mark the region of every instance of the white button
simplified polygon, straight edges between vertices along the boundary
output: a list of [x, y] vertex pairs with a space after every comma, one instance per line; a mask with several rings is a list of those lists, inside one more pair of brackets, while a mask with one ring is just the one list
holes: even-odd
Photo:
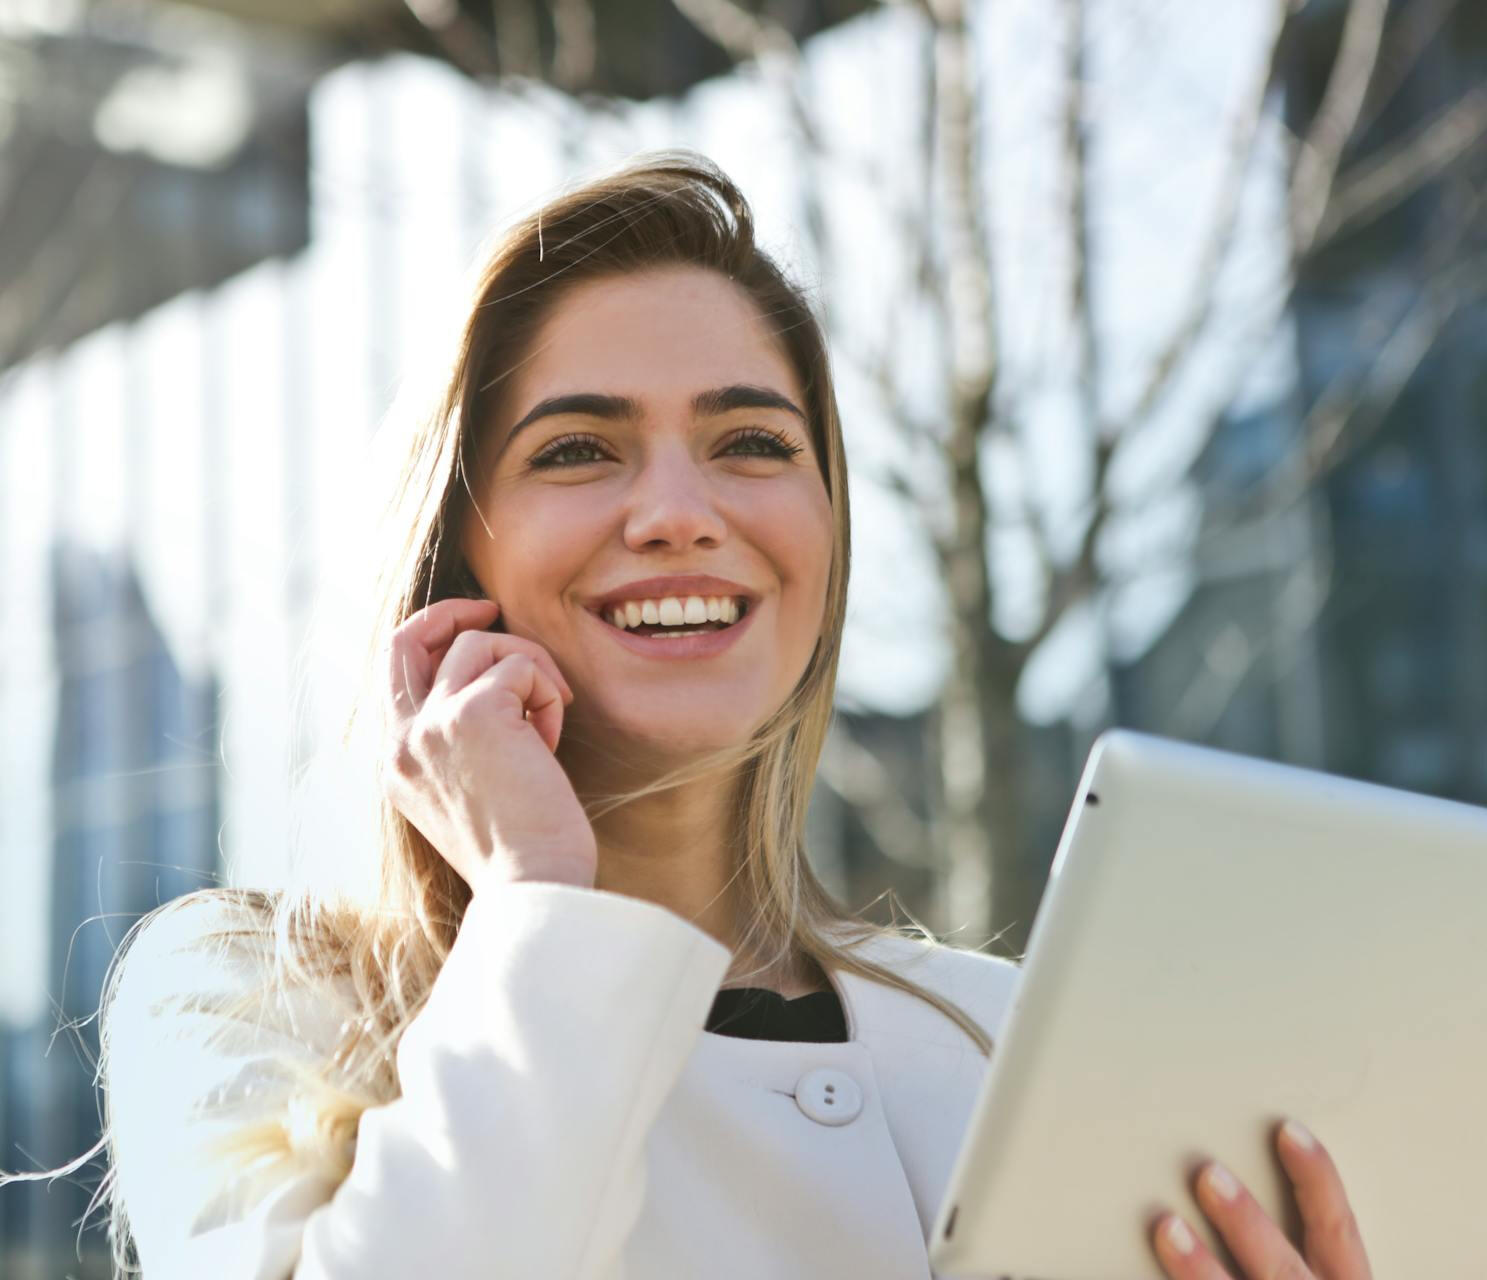
[[853, 1078], [840, 1070], [820, 1068], [803, 1075], [797, 1084], [795, 1098], [800, 1109], [805, 1115], [821, 1124], [835, 1126], [847, 1124], [857, 1117], [862, 1108], [863, 1099], [861, 1089]]

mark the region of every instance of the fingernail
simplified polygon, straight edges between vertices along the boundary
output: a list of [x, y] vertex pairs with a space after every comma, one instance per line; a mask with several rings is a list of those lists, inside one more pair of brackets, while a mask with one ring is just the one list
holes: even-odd
[[1298, 1148], [1304, 1150], [1313, 1150], [1316, 1146], [1316, 1141], [1312, 1134], [1302, 1125], [1294, 1119], [1287, 1119], [1282, 1126], [1282, 1130], [1287, 1139]]
[[1205, 1171], [1204, 1176], [1211, 1190], [1223, 1200], [1232, 1201], [1237, 1197], [1239, 1186], [1233, 1175], [1222, 1164], [1212, 1163]]
[[1177, 1217], [1172, 1217], [1166, 1222], [1165, 1231], [1168, 1242], [1178, 1253], [1185, 1255], [1191, 1253], [1195, 1246], [1195, 1239], [1192, 1232], [1183, 1220]]

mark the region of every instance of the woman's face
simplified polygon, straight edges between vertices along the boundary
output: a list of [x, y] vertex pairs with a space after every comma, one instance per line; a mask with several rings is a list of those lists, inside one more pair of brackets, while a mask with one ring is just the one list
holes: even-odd
[[[631, 760], [669, 759], [743, 740], [785, 700], [802, 675], [822, 631], [834, 521], [795, 372], [746, 294], [717, 272], [678, 266], [591, 281], [565, 296], [542, 327], [527, 360], [508, 378], [493, 422], [483, 472], [472, 487], [482, 505], [461, 530], [466, 559], [487, 594], [501, 606], [505, 630], [543, 644], [575, 691], [563, 732], [628, 751]], [[687, 597], [748, 601], [740, 623], [696, 622]], [[675, 616], [669, 596], [682, 605], [682, 625], [620, 629], [612, 619], [616, 607], [667, 623]], [[682, 575], [707, 575], [721, 583], [643, 583]]]

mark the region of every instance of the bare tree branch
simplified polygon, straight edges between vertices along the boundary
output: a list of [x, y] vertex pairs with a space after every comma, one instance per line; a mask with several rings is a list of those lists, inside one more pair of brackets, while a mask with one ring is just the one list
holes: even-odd
[[1303, 429], [1308, 467], [1295, 485], [1309, 488], [1376, 432], [1450, 322], [1463, 306], [1487, 297], [1487, 254], [1450, 271], [1426, 288], [1359, 379], [1357, 388], [1322, 395], [1305, 418]]
[[913, 812], [894, 778], [873, 753], [854, 738], [838, 718], [824, 744], [818, 768], [821, 777], [853, 809], [882, 855], [908, 867], [927, 868], [932, 864], [932, 849], [927, 825]]
[[[1362, 328], [1376, 330], [1378, 343], [1385, 344], [1404, 326], [1413, 323], [1418, 342], [1419, 326], [1437, 302], [1445, 305], [1434, 331], [1437, 337], [1458, 309], [1475, 301], [1480, 294], [1472, 284], [1472, 265], [1468, 263], [1462, 276], [1461, 254], [1487, 203], [1483, 193], [1470, 187], [1462, 208], [1453, 212], [1450, 232], [1436, 231], [1429, 238], [1429, 251], [1423, 264], [1425, 279], [1412, 310], [1401, 316], [1383, 315], [1383, 301], [1374, 301], [1374, 315], [1365, 318]], [[1246, 354], [1232, 363], [1223, 391], [1211, 399], [1216, 408], [1198, 435], [1203, 441], [1211, 438], [1239, 393], [1266, 339], [1273, 336], [1274, 322], [1290, 305], [1297, 286], [1295, 274], [1257, 323], [1249, 328], [1249, 334], [1228, 343]], [[1272, 469], [1239, 498], [1211, 499], [1206, 508], [1211, 528], [1220, 529], [1229, 522], [1253, 517], [1260, 510], [1274, 509], [1294, 501], [1299, 490], [1287, 489], [1284, 497], [1275, 486]], [[1312, 408], [1326, 404], [1331, 414], [1352, 412], [1347, 407], [1362, 387], [1362, 374], [1345, 370], [1337, 373]], [[1160, 499], [1182, 481], [1182, 474], [1171, 469], [1155, 472], [1137, 493], [1127, 498], [1126, 509], [1136, 511]], [[1304, 483], [1311, 485], [1323, 477], [1320, 473], [1308, 475]]]
[[926, 512], [927, 506], [926, 499], [912, 487], [908, 479], [898, 468], [888, 465], [873, 469], [864, 468], [859, 464], [853, 468], [853, 483], [864, 482], [885, 489], [909, 504], [921, 518]]
[[993, 327], [991, 251], [983, 218], [985, 201], [976, 138], [978, 94], [975, 50], [970, 38], [963, 0], [929, 0], [935, 31], [935, 64], [938, 108], [937, 132], [946, 205], [945, 287], [950, 318], [953, 396], [958, 402], [951, 415], [975, 432], [989, 419], [998, 366], [997, 336]]
[[790, 32], [778, 22], [752, 13], [733, 0], [673, 0], [678, 11], [737, 62], [753, 60], [762, 68], [771, 68], [788, 101], [798, 140], [804, 149], [802, 192], [804, 219], [820, 256], [827, 253], [828, 230], [820, 196], [819, 166], [827, 153], [813, 110], [806, 97], [806, 79], [799, 47]]
[[1327, 212], [1312, 241], [1313, 252], [1339, 234], [1385, 214], [1467, 154], [1481, 148], [1487, 135], [1487, 86], [1478, 86], [1382, 154], [1370, 158], [1337, 184]]
[[1318, 109], [1299, 147], [1291, 175], [1290, 194], [1293, 251], [1298, 260], [1310, 251], [1317, 231], [1324, 219], [1343, 151], [1355, 132], [1381, 49], [1389, 0], [1351, 0], [1345, 17], [1335, 60]]
[[549, 0], [555, 35], [555, 47], [552, 69], [552, 77], [557, 86], [571, 92], [576, 92], [592, 83], [597, 59], [597, 43], [593, 0]]
[[536, 7], [537, 0], [488, 0], [496, 29], [497, 51], [503, 71], [508, 74], [523, 75], [537, 79], [542, 77], [543, 71]]
[[1067, 217], [1070, 263], [1068, 307], [1075, 336], [1075, 379], [1083, 429], [1094, 453], [1092, 512], [1073, 563], [1062, 567], [1055, 563], [1046, 530], [1036, 518], [1029, 521], [1037, 531], [1038, 555], [1048, 583], [1043, 616], [1032, 637], [1023, 646], [1028, 656], [1056, 626], [1073, 603], [1086, 595], [1097, 583], [1094, 552], [1109, 512], [1105, 483], [1114, 446], [1106, 434], [1100, 391], [1100, 351], [1090, 279], [1091, 258], [1090, 221], [1087, 198], [1088, 136], [1085, 121], [1085, 0], [1063, 0], [1066, 58], [1063, 77], [1063, 156], [1068, 192]]
[[1259, 71], [1233, 120], [1226, 148], [1227, 162], [1207, 234], [1191, 275], [1191, 290], [1166, 343], [1155, 360], [1145, 385], [1120, 423], [1110, 434], [1119, 437], [1149, 418], [1174, 381], [1174, 377], [1191, 352], [1210, 315], [1214, 300], [1214, 279], [1233, 242], [1241, 201], [1264, 114], [1265, 101], [1277, 70], [1278, 52], [1292, 0], [1272, 0], [1265, 49]]
[[977, 41], [973, 37], [968, 0], [928, 0], [934, 32], [936, 170], [942, 211], [943, 287], [941, 295], [949, 356], [947, 460], [949, 467], [950, 532], [936, 547], [950, 602], [951, 669], [939, 699], [936, 730], [942, 767], [937, 794], [937, 839], [945, 854], [941, 907], [946, 923], [969, 922], [977, 929], [992, 926], [993, 885], [998, 909], [1018, 919], [1030, 918], [1026, 876], [1020, 876], [1017, 723], [1010, 695], [1018, 658], [991, 626], [993, 582], [987, 548], [988, 509], [980, 447], [995, 428], [993, 410], [1001, 362], [994, 301], [995, 262], [988, 232], [979, 129], [985, 106]]
[[[1147, 546], [1141, 565], [1125, 569], [1105, 564], [1099, 577], [1102, 585], [1119, 587], [1162, 568], [1210, 560], [1232, 542], [1253, 543], [1265, 523], [1286, 516], [1307, 493], [1356, 454], [1379, 429], [1425, 358], [1459, 311], [1487, 297], [1487, 253], [1462, 263], [1461, 253], [1487, 202], [1483, 193], [1468, 187], [1468, 198], [1452, 214], [1451, 234], [1432, 233], [1426, 263], [1427, 279], [1404, 312], [1396, 314], [1378, 299], [1359, 325], [1360, 342], [1381, 352], [1366, 368], [1345, 369], [1336, 374], [1318, 396], [1300, 428], [1301, 443], [1278, 458], [1241, 492], [1207, 496], [1204, 507], [1205, 527], [1194, 537], [1182, 536], [1165, 546]], [[1181, 483], [1183, 472], [1167, 470], [1155, 474], [1125, 506], [1131, 512], [1153, 504]], [[1247, 373], [1248, 363], [1236, 361], [1227, 391], [1214, 399], [1218, 407], [1200, 435], [1206, 441], [1218, 430]]]
[[997, 517], [990, 520], [990, 533], [1004, 530], [1026, 532], [1044, 582], [1051, 582], [1056, 578], [1058, 570], [1045, 515], [1035, 502], [1032, 490], [1032, 479], [1034, 472], [1033, 443], [1026, 431], [1012, 431], [1007, 433], [1012, 439], [1018, 473], [1009, 486], [1017, 495], [1016, 510], [1004, 519]]
[[877, 0], [881, 7], [888, 8], [898, 8], [911, 9], [924, 15], [929, 16], [929, 7], [928, 0]]
[[939, 448], [943, 443], [937, 431], [936, 423], [923, 415], [906, 399], [894, 376], [895, 365], [892, 356], [897, 348], [891, 332], [882, 349], [866, 352], [845, 341], [840, 341], [835, 345], [839, 360], [853, 368], [873, 387], [899, 430], [911, 444], [924, 444]]
[[473, 79], [492, 78], [501, 70], [492, 41], [469, 16], [461, 10], [456, 0], [404, 0], [407, 10], [430, 35], [451, 64]]
[[[1293, 255], [1298, 260], [1320, 244], [1324, 218], [1329, 217], [1341, 155], [1356, 128], [1379, 59], [1388, 0], [1351, 0], [1336, 56], [1321, 103], [1306, 135], [1299, 143], [1290, 186]], [[1279, 0], [1272, 12], [1268, 56], [1231, 134], [1228, 177], [1200, 259], [1189, 301], [1140, 394], [1114, 435], [1125, 436], [1149, 419], [1206, 326], [1214, 300], [1213, 279], [1231, 244], [1241, 195], [1269, 87], [1273, 81], [1290, 0]], [[1271, 313], [1278, 318], [1288, 306], [1296, 284], [1295, 276]], [[1055, 604], [1068, 602], [1078, 583], [1070, 583], [1070, 588], [1051, 597]], [[1431, 176], [1426, 166], [1415, 166], [1420, 182]], [[1327, 221], [1328, 234], [1335, 234], [1344, 224]], [[1361, 198], [1352, 195], [1348, 208], [1362, 208]], [[1364, 195], [1380, 189], [1379, 182], [1360, 189]], [[1383, 171], [1399, 179], [1398, 168]]]
[[[875, 191], [890, 190], [883, 168], [868, 157], [848, 154], [828, 146], [804, 97], [801, 53], [797, 41], [783, 25], [749, 11], [734, 0], [673, 0], [674, 6], [702, 34], [713, 41], [736, 62], [766, 63], [773, 57], [784, 68], [777, 78], [787, 89], [798, 134], [815, 160], [828, 160]], [[905, 206], [894, 214], [909, 240], [909, 233], [923, 231], [915, 210]], [[903, 6], [922, 10], [919, 0], [902, 0]], [[890, 5], [901, 0], [881, 0]]]
[[[1318, 590], [1309, 567], [1297, 569], [1283, 591], [1296, 599], [1304, 599], [1304, 607], [1294, 610], [1284, 630], [1271, 630], [1257, 640], [1232, 620], [1216, 631], [1204, 649], [1200, 669], [1173, 704], [1162, 725], [1163, 734], [1189, 741], [1210, 741], [1217, 724], [1252, 671], [1275, 651], [1298, 653], [1302, 638], [1317, 622], [1332, 595], [1330, 571], [1316, 575], [1325, 586]], [[1272, 673], [1277, 680], [1289, 671], [1296, 661], [1294, 655], [1290, 663], [1276, 665]]]
[[1362, 115], [1355, 130], [1360, 136], [1369, 131], [1420, 60], [1426, 48], [1460, 6], [1461, 0], [1414, 0], [1402, 7], [1388, 29]]
[[798, 49], [793, 37], [782, 25], [768, 18], [752, 13], [733, 0], [673, 0], [675, 6], [698, 30], [718, 45], [736, 62], [746, 62], [772, 52], [782, 53], [793, 60], [798, 58]]
[[[1205, 501], [1206, 529], [1197, 536], [1172, 543], [1168, 548], [1149, 548], [1142, 565], [1126, 574], [1106, 565], [1100, 580], [1116, 586], [1149, 573], [1153, 563], [1177, 563], [1208, 555], [1213, 547], [1232, 538], [1249, 536], [1258, 523], [1285, 513], [1365, 446], [1386, 423], [1389, 414], [1453, 318], [1464, 308], [1487, 298], [1487, 257], [1487, 253], [1468, 263], [1446, 265], [1419, 294], [1365, 369], [1342, 371], [1329, 382], [1302, 421], [1298, 448], [1279, 458], [1241, 494]], [[1146, 487], [1146, 501], [1171, 489], [1171, 480]], [[1220, 409], [1212, 425], [1217, 426], [1224, 414]]]
[[1100, 536], [1113, 511], [1109, 498], [1108, 473], [1115, 449], [1113, 440], [1102, 438], [1095, 442], [1089, 518], [1076, 555], [1068, 565], [1055, 567], [1050, 575], [1042, 617], [1031, 635], [1019, 643], [1018, 648], [1026, 659], [1047, 638], [1072, 607], [1090, 596], [1099, 585], [1100, 572], [1096, 557]]
[[1088, 132], [1085, 120], [1085, 0], [1063, 0], [1066, 54], [1063, 121], [1064, 162], [1069, 194], [1068, 230], [1071, 266], [1069, 276], [1069, 311], [1075, 334], [1075, 372], [1083, 423], [1092, 441], [1101, 433], [1100, 357], [1090, 279], [1091, 244], [1087, 194]]

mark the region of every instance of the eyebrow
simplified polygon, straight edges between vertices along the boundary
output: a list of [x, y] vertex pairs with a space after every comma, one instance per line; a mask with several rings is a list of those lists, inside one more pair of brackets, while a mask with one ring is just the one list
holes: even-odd
[[[571, 393], [543, 399], [512, 427], [501, 447], [502, 453], [521, 430], [541, 418], [559, 415], [580, 415], [618, 421], [635, 421], [643, 415], [640, 403], [632, 397], [591, 393]], [[747, 408], [784, 410], [792, 413], [804, 423], [806, 419], [804, 412], [789, 398], [769, 388], [753, 385], [735, 384], [702, 392], [693, 397], [692, 410], [696, 416], [717, 416], [734, 410]]]

